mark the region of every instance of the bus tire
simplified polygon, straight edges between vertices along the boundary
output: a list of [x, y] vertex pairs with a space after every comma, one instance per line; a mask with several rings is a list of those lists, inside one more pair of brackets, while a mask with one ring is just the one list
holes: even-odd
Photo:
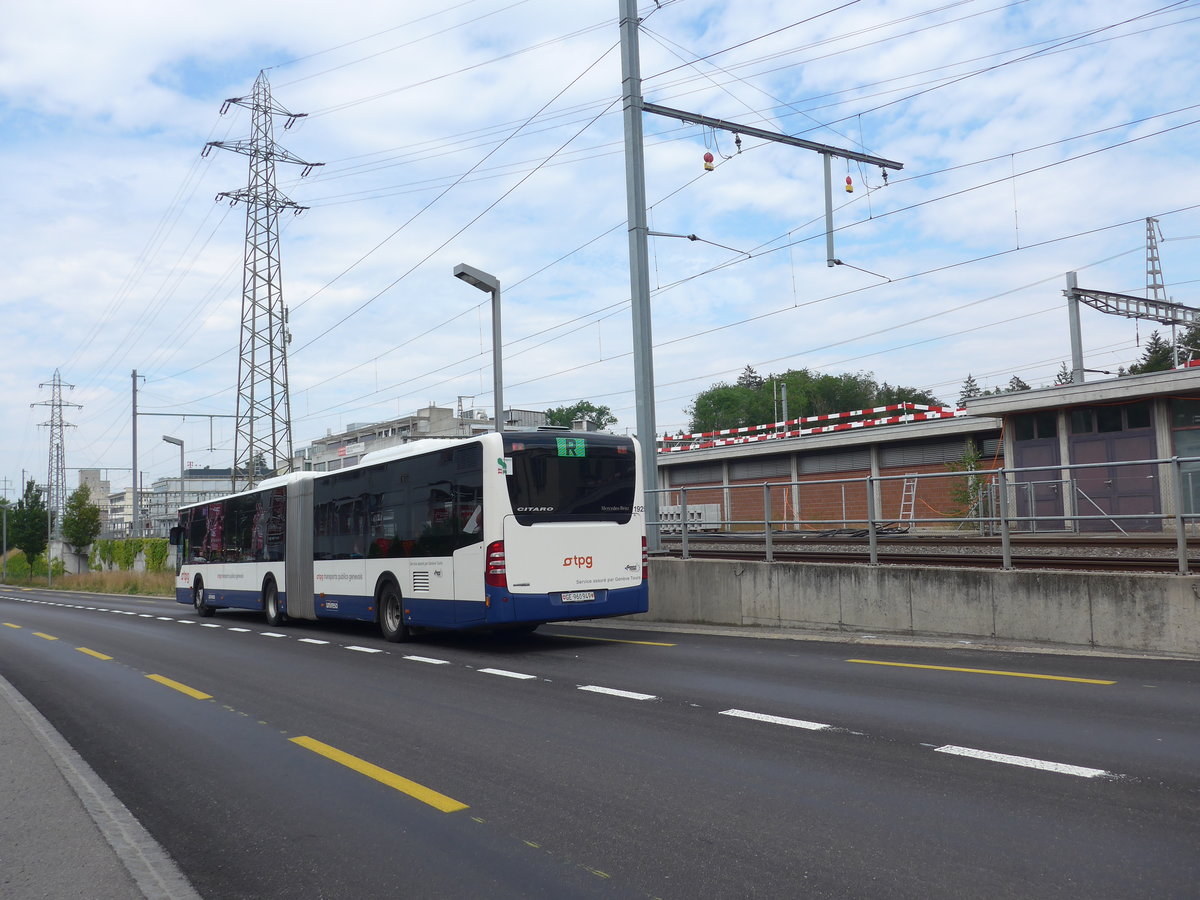
[[269, 578], [264, 585], [262, 593], [262, 600], [266, 621], [269, 626], [278, 627], [286, 623], [287, 617], [281, 610], [277, 587], [273, 578]]
[[377, 599], [378, 621], [382, 635], [388, 642], [403, 642], [408, 640], [411, 636], [408, 626], [403, 621], [402, 600], [399, 589], [395, 582], [390, 580], [384, 582], [379, 591]]
[[194, 609], [200, 617], [213, 617], [215, 610], [206, 603], [204, 586], [202, 579], [196, 577], [192, 588]]

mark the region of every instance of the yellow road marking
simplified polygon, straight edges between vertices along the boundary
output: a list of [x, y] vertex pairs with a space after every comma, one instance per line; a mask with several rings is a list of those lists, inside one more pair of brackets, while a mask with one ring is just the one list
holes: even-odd
[[850, 659], [846, 662], [876, 665], [933, 670], [1004, 676], [1103, 685], [1115, 684], [1115, 681], [1052, 675], [995, 670], [927, 665], [860, 659]]
[[646, 641], [627, 640], [569, 634], [555, 634], [554, 637], [563, 637], [572, 639], [631, 644], [653, 646], [672, 647], [677, 645], [673, 643], [669, 643]]
[[151, 680], [164, 685], [196, 699], [204, 700], [211, 699], [212, 695], [205, 693], [173, 680], [160, 675], [147, 675], [146, 677]]
[[4, 622], [6, 623], [2, 623], [7, 627], [18, 629], [22, 627], [22, 626], [11, 623], [10, 623]]
[[77, 647], [76, 650], [101, 660], [110, 660], [114, 658], [112, 657], [85, 647]]
[[58, 638], [54, 636], [47, 634], [39, 632], [33, 632], [34, 635], [47, 640], [58, 640]]
[[309, 737], [294, 737], [290, 741], [412, 797], [444, 812], [453, 812], [469, 808], [467, 805], [431, 789]]

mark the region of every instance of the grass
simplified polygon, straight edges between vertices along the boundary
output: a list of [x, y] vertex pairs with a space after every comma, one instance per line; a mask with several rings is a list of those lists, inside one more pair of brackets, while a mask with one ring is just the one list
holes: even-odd
[[[173, 572], [96, 571], [82, 574], [58, 576], [54, 577], [51, 585], [53, 589], [85, 592], [170, 597], [174, 597], [175, 577]], [[42, 575], [26, 579], [9, 578], [9, 584], [22, 584], [34, 587], [46, 587], [46, 577]]]

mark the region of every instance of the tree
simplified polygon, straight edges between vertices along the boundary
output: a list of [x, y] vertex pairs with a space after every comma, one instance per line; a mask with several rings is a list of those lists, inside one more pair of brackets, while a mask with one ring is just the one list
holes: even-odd
[[784, 390], [786, 386], [786, 415], [788, 419], [883, 406], [907, 401], [927, 405], [941, 405], [941, 401], [930, 393], [916, 389], [877, 383], [872, 373], [860, 372], [833, 374], [816, 373], [806, 369], [792, 370], [762, 378], [748, 365], [735, 384], [720, 382], [699, 393], [688, 411], [691, 418], [690, 431], [701, 432], [771, 423], [785, 418]]
[[1029, 384], [1025, 383], [1019, 376], [1013, 375], [1005, 390], [1007, 392], [1027, 391], [1031, 389]]
[[581, 418], [587, 418], [592, 420], [598, 428], [605, 428], [616, 422], [617, 418], [606, 405], [595, 405], [588, 401], [582, 400], [572, 405], [558, 407], [546, 410], [547, 423], [551, 425], [572, 428], [573, 422]]
[[84, 483], [70, 494], [66, 500], [62, 524], [63, 540], [79, 554], [92, 543], [101, 531], [100, 509], [91, 502], [90, 488]]
[[1160, 371], [1166, 371], [1173, 368], [1173, 349], [1171, 343], [1163, 339], [1159, 332], [1155, 330], [1151, 334], [1146, 343], [1140, 361], [1131, 365], [1128, 370], [1129, 375]]
[[879, 387], [873, 403], [876, 406], [896, 404], [906, 402], [930, 406], [943, 406], [942, 401], [930, 392], [914, 387], [908, 387], [899, 385], [893, 386], [884, 381]]
[[1060, 368], [1055, 379], [1055, 385], [1060, 386], [1073, 383], [1073, 373], [1069, 370], [1065, 361], [1062, 361]]
[[969, 373], [962, 385], [958, 400], [958, 407], [965, 407], [966, 401], [976, 397], [983, 396], [983, 392], [978, 385], [972, 374]]
[[737, 380], [737, 386], [746, 387], [753, 389], [759, 389], [764, 385], [764, 379], [748, 364]]
[[9, 535], [11, 544], [21, 550], [31, 565], [34, 559], [46, 550], [48, 538], [47, 508], [34, 481], [30, 479], [25, 486], [23, 496], [18, 500], [15, 511], [9, 516]]

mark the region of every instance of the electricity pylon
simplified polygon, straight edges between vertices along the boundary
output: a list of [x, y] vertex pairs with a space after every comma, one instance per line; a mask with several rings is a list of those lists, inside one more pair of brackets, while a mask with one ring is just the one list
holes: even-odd
[[274, 142], [274, 116], [286, 116], [285, 131], [306, 114], [293, 114], [273, 100], [265, 71], [259, 71], [251, 97], [229, 98], [220, 109], [224, 115], [233, 104], [252, 110], [252, 134], [248, 140], [209, 142], [201, 155], [207, 155], [214, 146], [249, 156], [249, 186], [217, 196], [246, 204], [246, 228], [233, 479], [235, 489], [239, 489], [238, 480], [245, 477], [244, 487], [252, 487], [266, 471], [285, 472], [291, 468], [292, 448], [286, 350], [290, 337], [282, 291], [277, 214], [284, 208], [298, 213], [304, 209], [281, 193], [275, 186], [275, 163], [284, 162], [303, 166], [302, 177], [322, 163], [307, 163]]
[[[50, 429], [50, 439], [47, 484], [47, 508], [52, 513], [53, 529], [55, 535], [60, 535], [66, 499], [66, 477], [64, 427], [75, 427], [63, 421], [63, 407], [83, 408], [80, 405], [63, 401], [62, 396], [63, 383], [59, 372], [56, 368], [51, 382], [39, 384], [39, 390], [48, 386], [52, 388], [51, 400], [31, 404], [31, 406], [49, 406], [51, 410], [51, 417], [49, 422], [39, 424]], [[74, 385], [67, 384], [66, 387], [73, 389]]]

